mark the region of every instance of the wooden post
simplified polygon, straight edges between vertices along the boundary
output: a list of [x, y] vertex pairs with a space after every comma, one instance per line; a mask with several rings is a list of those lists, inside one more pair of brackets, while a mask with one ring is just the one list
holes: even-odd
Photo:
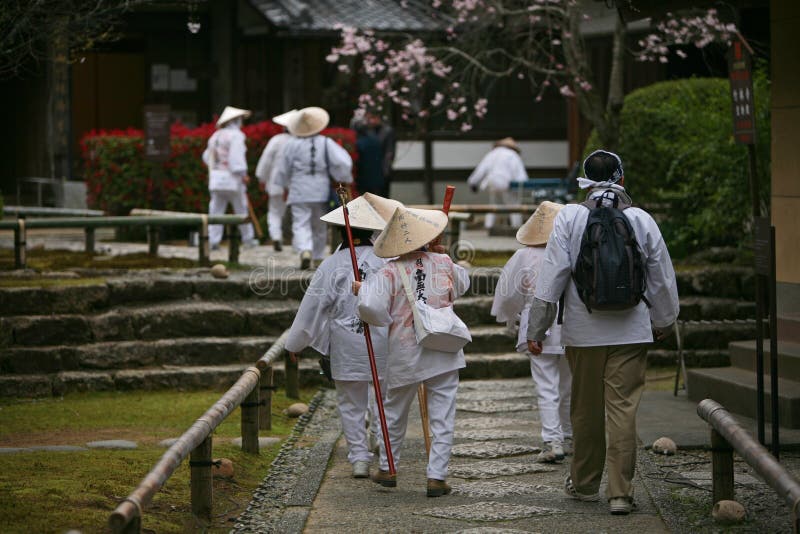
[[247, 453], [254, 454], [259, 454], [259, 386], [257, 383], [241, 404], [241, 421], [242, 443], [242, 450]]
[[84, 229], [85, 235], [85, 252], [88, 254], [94, 254], [95, 250], [95, 228], [91, 227], [87, 227]]
[[234, 224], [228, 225], [229, 247], [229, 263], [238, 263], [239, 255], [239, 245], [238, 226]]
[[711, 432], [712, 472], [712, 493], [713, 497], [712, 502], [716, 503], [722, 500], [734, 500], [734, 494], [733, 447], [712, 427]]
[[201, 224], [199, 230], [199, 240], [198, 244], [199, 256], [198, 261], [201, 266], [206, 266], [210, 263], [209, 258], [209, 244], [208, 221], [208, 216], [204, 214], [201, 217]]
[[211, 519], [213, 494], [212, 475], [212, 439], [210, 435], [190, 453], [190, 463], [191, 473], [190, 477], [191, 493], [191, 511], [194, 516], [208, 523]]
[[272, 391], [274, 387], [273, 382], [273, 367], [270, 365], [261, 371], [261, 375], [259, 384], [260, 398], [262, 402], [259, 412], [259, 428], [262, 430], [271, 430]]
[[20, 218], [17, 222], [17, 226], [14, 233], [15, 266], [15, 269], [22, 269], [26, 268], [26, 233], [25, 220]]
[[299, 369], [298, 360], [295, 358], [287, 351], [285, 354], [285, 384], [287, 397], [295, 399], [299, 399]]
[[138, 514], [131, 519], [131, 521], [120, 531], [120, 534], [141, 534], [141, 518]]
[[148, 252], [149, 255], [154, 257], [158, 255], [159, 239], [159, 228], [155, 226], [147, 226]]

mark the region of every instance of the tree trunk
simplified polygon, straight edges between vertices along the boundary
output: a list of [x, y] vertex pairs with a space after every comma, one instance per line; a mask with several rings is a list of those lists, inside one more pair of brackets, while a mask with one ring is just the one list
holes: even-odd
[[[578, 86], [574, 87], [578, 104], [581, 112], [594, 127], [604, 148], [613, 151], [617, 150], [619, 139], [619, 119], [624, 97], [624, 62], [626, 29], [622, 20], [618, 16], [613, 37], [611, 73], [609, 79], [609, 93], [605, 106], [597, 91], [597, 85], [589, 64], [588, 55], [585, 44], [582, 38], [565, 39], [564, 48], [566, 60], [569, 70], [592, 85], [592, 89], [585, 91]], [[573, 7], [569, 17], [570, 33], [574, 36], [580, 36], [581, 12]]]

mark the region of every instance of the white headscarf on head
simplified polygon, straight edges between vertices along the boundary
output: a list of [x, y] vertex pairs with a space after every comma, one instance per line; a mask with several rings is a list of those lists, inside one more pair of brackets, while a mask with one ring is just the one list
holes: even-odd
[[621, 159], [616, 153], [603, 150], [597, 150], [593, 152], [585, 159], [583, 164], [584, 174], [586, 173], [586, 164], [591, 157], [600, 154], [605, 154], [613, 156], [619, 165], [612, 175], [611, 179], [601, 182], [597, 182], [585, 177], [580, 177], [577, 179], [579, 187], [582, 189], [593, 188], [608, 188], [620, 190], [624, 190], [624, 188], [616, 183], [623, 177], [624, 173]]

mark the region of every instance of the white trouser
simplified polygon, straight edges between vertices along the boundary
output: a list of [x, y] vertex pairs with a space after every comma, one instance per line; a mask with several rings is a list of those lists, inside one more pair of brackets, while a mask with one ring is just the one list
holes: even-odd
[[297, 252], [312, 251], [312, 260], [323, 260], [327, 243], [327, 225], [320, 218], [326, 211], [326, 203], [321, 202], [313, 203], [297, 203], [291, 204], [293, 240], [293, 247]]
[[[511, 205], [515, 203], [513, 196], [509, 190], [499, 190], [489, 189], [489, 203], [493, 205]], [[522, 225], [522, 214], [518, 213], [509, 214], [510, 225], [513, 227], [518, 228]], [[487, 213], [485, 217], [485, 228], [489, 229], [493, 227], [495, 222], [496, 216], [494, 213]]]
[[[245, 190], [241, 189], [237, 191], [210, 191], [209, 215], [224, 215], [229, 204], [231, 204], [234, 214], [239, 215], [248, 215], [246, 195]], [[209, 225], [209, 244], [212, 246], [219, 245], [222, 239], [223, 231], [223, 225]], [[254, 239], [254, 231], [252, 226], [249, 222], [239, 225], [239, 230], [242, 242], [246, 242]]]
[[338, 407], [344, 435], [348, 445], [348, 460], [352, 463], [359, 461], [371, 461], [373, 456], [368, 448], [367, 429], [366, 425], [368, 412], [374, 413], [377, 420], [377, 414], [374, 401], [374, 396], [369, 394], [372, 387], [371, 382], [365, 381], [351, 381], [335, 380], [335, 386], [337, 394]]
[[[426, 389], [431, 440], [431, 448], [427, 468], [427, 478], [442, 480], [446, 479], [453, 440], [456, 408], [456, 397], [459, 381], [458, 369], [432, 377], [424, 381]], [[392, 445], [393, 456], [396, 466], [399, 462], [400, 452], [406, 432], [409, 410], [411, 405], [417, 397], [418, 382], [389, 390], [386, 394], [385, 410], [389, 435]], [[381, 446], [380, 453], [380, 469], [389, 470], [385, 447]]]
[[531, 363], [531, 373], [537, 389], [537, 397], [542, 430], [541, 432], [542, 440], [546, 442], [554, 441], [563, 443], [564, 439], [572, 437], [572, 427], [570, 419], [571, 384], [572, 377], [567, 360], [564, 355], [543, 353], [537, 356], [529, 355]]
[[283, 197], [283, 193], [274, 195], [270, 195], [268, 199], [268, 211], [267, 218], [269, 235], [272, 241], [280, 241], [283, 239], [282, 220], [286, 210], [286, 203]]

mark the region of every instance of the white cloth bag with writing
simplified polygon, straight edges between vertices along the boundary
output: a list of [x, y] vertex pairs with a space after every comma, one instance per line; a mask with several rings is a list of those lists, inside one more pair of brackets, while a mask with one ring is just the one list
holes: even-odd
[[440, 308], [433, 308], [421, 300], [415, 299], [412, 291], [410, 282], [404, 266], [401, 264], [397, 266], [413, 315], [413, 322], [417, 342], [425, 348], [442, 352], [456, 353], [472, 340], [468, 327], [456, 314], [452, 305]]

